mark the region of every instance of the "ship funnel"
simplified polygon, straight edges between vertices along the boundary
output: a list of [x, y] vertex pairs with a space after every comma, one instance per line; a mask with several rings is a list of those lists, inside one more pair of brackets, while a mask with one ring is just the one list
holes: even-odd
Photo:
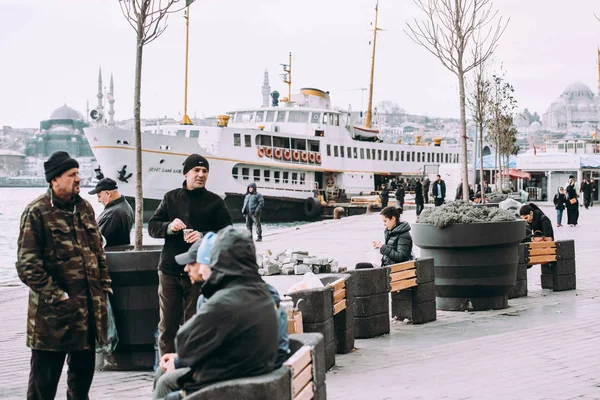
[[433, 138], [434, 146], [438, 146], [437, 147], [441, 146], [441, 143], [443, 139], [438, 137], [439, 138]]
[[220, 127], [227, 127], [230, 117], [229, 115], [218, 115], [216, 116], [217, 120], [217, 126]]
[[415, 137], [416, 141], [415, 144], [417, 145], [421, 145], [421, 135], [416, 135]]

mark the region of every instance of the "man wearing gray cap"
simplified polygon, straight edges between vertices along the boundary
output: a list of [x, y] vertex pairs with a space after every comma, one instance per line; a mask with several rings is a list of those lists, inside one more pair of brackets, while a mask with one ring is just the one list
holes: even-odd
[[130, 204], [119, 194], [117, 183], [113, 180], [109, 178], [103, 178], [97, 183], [95, 188], [88, 193], [92, 195], [96, 194], [99, 202], [105, 207], [104, 211], [99, 215], [97, 221], [102, 234], [106, 241], [106, 247], [130, 244], [130, 234], [134, 221], [134, 214]]

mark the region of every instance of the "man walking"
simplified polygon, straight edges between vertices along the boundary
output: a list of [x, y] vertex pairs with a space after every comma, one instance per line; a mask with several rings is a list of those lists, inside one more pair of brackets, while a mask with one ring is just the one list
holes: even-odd
[[446, 193], [446, 186], [444, 181], [442, 180], [440, 175], [437, 175], [437, 180], [433, 183], [432, 188], [432, 194], [434, 198], [434, 202], [436, 207], [444, 204], [445, 197]]
[[98, 224], [102, 235], [106, 241], [106, 247], [124, 245], [130, 245], [130, 234], [134, 221], [134, 213], [128, 202], [120, 195], [116, 182], [109, 178], [103, 178], [98, 182], [96, 186], [89, 194], [96, 194], [99, 201], [105, 208], [98, 218]]
[[386, 207], [387, 207], [389, 199], [389, 190], [384, 183], [381, 186], [382, 190], [380, 194], [380, 198], [382, 206], [382, 209]]
[[181, 188], [175, 189], [166, 193], [158, 208], [147, 224], [150, 237], [164, 238], [165, 240], [159, 263], [159, 301], [160, 311], [159, 334], [159, 350], [161, 355], [175, 352], [174, 340], [183, 317], [185, 322], [194, 315], [199, 294], [199, 286], [191, 284], [186, 272], [175, 260], [175, 255], [186, 252], [192, 244], [200, 240], [203, 234], [211, 231], [216, 232], [224, 227], [232, 224], [230, 214], [222, 198], [216, 194], [207, 190], [205, 186], [209, 175], [209, 164], [206, 158], [197, 154], [192, 154], [184, 160], [183, 171], [185, 179]]
[[405, 201], [405, 190], [403, 185], [398, 185], [395, 194], [396, 203], [396, 207], [402, 209]]
[[28, 205], [21, 216], [16, 267], [20, 279], [30, 288], [26, 344], [32, 349], [31, 364], [27, 394], [27, 399], [54, 399], [66, 356], [68, 365], [67, 380], [69, 399], [86, 399], [93, 379], [95, 366], [95, 341], [104, 344], [107, 340], [108, 317], [106, 293], [112, 293], [106, 260], [101, 237], [92, 206], [79, 196], [80, 182], [78, 162], [63, 151], [57, 151], [44, 163], [45, 177], [50, 186], [46, 192]]
[[592, 184], [589, 179], [585, 178], [583, 181], [580, 188], [580, 191], [583, 195], [585, 208], [588, 209], [592, 203], [592, 194], [593, 188]]
[[422, 183], [421, 183], [419, 178], [416, 179], [415, 190], [415, 197], [416, 211], [416, 215], [419, 216], [423, 210], [424, 208], [424, 203], [423, 188]]
[[422, 184], [422, 187], [424, 199], [424, 204], [428, 204], [429, 202], [429, 200], [430, 182], [429, 178], [426, 177]]
[[261, 221], [260, 221], [262, 209], [264, 208], [264, 199], [262, 194], [258, 193], [256, 187], [256, 183], [250, 183], [247, 188], [247, 192], [245, 196], [242, 209], [242, 213], [246, 219], [246, 226], [252, 235], [253, 224], [256, 224], [257, 236], [256, 242], [262, 241], [262, 232]]

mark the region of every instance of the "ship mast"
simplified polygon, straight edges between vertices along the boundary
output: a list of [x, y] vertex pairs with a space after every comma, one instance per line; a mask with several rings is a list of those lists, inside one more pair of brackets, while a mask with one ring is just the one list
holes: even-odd
[[600, 97], [600, 48], [598, 48], [598, 94]]
[[285, 73], [280, 75], [283, 77], [284, 84], [285, 82], [288, 86], [288, 93], [287, 102], [291, 102], [291, 95], [292, 73], [292, 54], [290, 51], [289, 56], [289, 63], [287, 64], [281, 64]]
[[184, 114], [182, 118], [181, 124], [184, 125], [193, 125], [193, 124], [190, 118], [187, 114], [187, 109], [188, 87], [188, 71], [189, 49], [189, 20], [190, 6], [191, 2], [188, 2], [184, 18], [186, 19], [186, 34], [185, 57], [185, 72], [184, 95]]
[[370, 80], [368, 105], [366, 115], [365, 128], [372, 128], [372, 114], [373, 92], [373, 86], [374, 76], [376, 47], [377, 31], [379, 30], [378, 25], [378, 6], [379, 0], [377, 0], [375, 11], [375, 22], [373, 32], [374, 35], [373, 38], [372, 61], [371, 68]]

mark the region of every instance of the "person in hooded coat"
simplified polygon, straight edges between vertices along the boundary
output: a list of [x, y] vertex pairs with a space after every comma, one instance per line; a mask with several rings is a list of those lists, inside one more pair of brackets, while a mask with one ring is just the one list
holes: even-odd
[[391, 206], [383, 209], [381, 212], [382, 219], [386, 228], [384, 232], [385, 243], [377, 242], [373, 242], [374, 248], [379, 249], [382, 256], [381, 265], [382, 267], [411, 260], [412, 258], [412, 238], [410, 234], [410, 225], [406, 222], [400, 222], [400, 212], [395, 207]]
[[200, 264], [200, 271], [205, 283], [201, 286], [205, 301], [194, 316], [181, 327], [176, 336], [177, 353], [164, 355], [160, 362], [167, 364], [166, 372], [157, 381], [153, 397], [160, 400], [171, 393], [179, 393], [178, 399], [216, 382], [265, 374], [273, 371], [278, 349], [278, 325], [275, 303], [267, 286], [258, 273], [255, 245], [247, 231], [240, 231], [228, 226], [211, 239], [215, 241], [210, 254], [210, 265]]
[[382, 191], [381, 189], [380, 197], [381, 203], [383, 208], [387, 207], [390, 193], [388, 188], [387, 188], [385, 184], [383, 184], [382, 186], [381, 184]]
[[415, 197], [416, 211], [416, 215], [419, 216], [423, 210], [424, 208], [424, 190], [419, 178], [416, 179], [415, 190]]
[[524, 242], [554, 241], [554, 235], [551, 221], [541, 210], [535, 203], [530, 203], [522, 206], [519, 212], [520, 216], [531, 226], [531, 233], [525, 238]]
[[256, 224], [257, 238], [258, 242], [262, 241], [262, 232], [261, 221], [260, 221], [262, 209], [264, 208], [264, 200], [263, 195], [257, 192], [256, 185], [255, 183], [250, 183], [247, 188], [247, 192], [244, 198], [242, 213], [246, 219], [246, 228], [252, 233], [253, 224]]
[[566, 189], [566, 196], [567, 200], [566, 204], [567, 212], [567, 221], [568, 225], [575, 227], [578, 223], [579, 211], [579, 202], [578, 198], [579, 196], [575, 188], [575, 182], [574, 178], [570, 177], [569, 180], [569, 184]]

